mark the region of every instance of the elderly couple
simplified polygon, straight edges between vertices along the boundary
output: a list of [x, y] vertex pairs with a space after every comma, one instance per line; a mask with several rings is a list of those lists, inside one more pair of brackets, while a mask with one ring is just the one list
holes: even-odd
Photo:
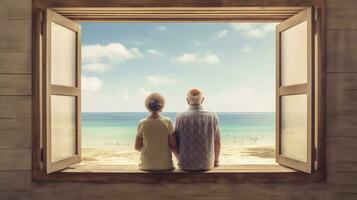
[[141, 156], [140, 169], [147, 171], [170, 170], [174, 169], [172, 158], [172, 151], [178, 161], [179, 167], [183, 170], [198, 171], [211, 169], [219, 165], [220, 141], [220, 134], [217, 116], [212, 112], [204, 111], [201, 105], [204, 99], [202, 92], [196, 88], [188, 91], [187, 96], [187, 102], [189, 106], [189, 110], [185, 112], [177, 114], [175, 129], [170, 119], [166, 117], [160, 116], [160, 112], [162, 112], [164, 107], [164, 99], [159, 93], [152, 93], [146, 98], [145, 105], [151, 115], [139, 122], [135, 144], [135, 149], [141, 152]]

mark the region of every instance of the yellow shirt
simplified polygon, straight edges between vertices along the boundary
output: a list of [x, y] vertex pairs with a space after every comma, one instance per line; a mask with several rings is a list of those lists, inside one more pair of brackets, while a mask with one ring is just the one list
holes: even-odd
[[160, 116], [159, 118], [153, 119], [148, 118], [142, 119], [139, 123], [137, 131], [137, 135], [143, 138], [143, 146], [141, 150], [141, 162], [139, 166], [141, 170], [170, 170], [174, 169], [172, 158], [172, 153], [168, 141], [169, 135], [174, 132], [173, 124], [169, 118]]

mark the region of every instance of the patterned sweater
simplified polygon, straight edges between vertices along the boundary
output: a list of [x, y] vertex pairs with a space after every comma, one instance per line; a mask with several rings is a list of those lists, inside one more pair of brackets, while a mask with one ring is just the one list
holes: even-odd
[[215, 140], [220, 141], [220, 135], [218, 119], [215, 113], [206, 111], [203, 110], [201, 106], [191, 106], [189, 110], [185, 112], [178, 114], [176, 118], [176, 132], [178, 143], [179, 153], [180, 157], [179, 164], [180, 168], [184, 170], [206, 170], [210, 169], [214, 167], [214, 161], [215, 157], [214, 148], [214, 144]]

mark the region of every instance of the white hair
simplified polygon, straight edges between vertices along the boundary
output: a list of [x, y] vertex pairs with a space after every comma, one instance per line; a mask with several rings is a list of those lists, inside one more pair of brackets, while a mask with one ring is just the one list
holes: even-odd
[[187, 93], [187, 99], [190, 104], [199, 105], [202, 103], [203, 95], [202, 91], [200, 89], [196, 88], [194, 88], [190, 89]]
[[165, 105], [165, 100], [163, 96], [161, 94], [157, 93], [152, 93], [146, 97], [145, 104], [146, 107], [149, 112], [161, 112], [163, 109]]

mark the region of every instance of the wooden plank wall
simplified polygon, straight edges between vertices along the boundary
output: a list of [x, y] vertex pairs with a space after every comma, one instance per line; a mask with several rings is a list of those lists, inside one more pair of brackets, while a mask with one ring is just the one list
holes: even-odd
[[325, 196], [329, 199], [357, 199], [357, 20], [357, 0], [327, 0], [326, 48], [327, 52], [326, 67], [326, 130], [327, 176]]
[[276, 184], [264, 183], [259, 184], [247, 183], [228, 184], [212, 183], [201, 183], [197, 184], [187, 183], [133, 184], [63, 183], [36, 183], [31, 181], [31, 161], [30, 157], [31, 135], [31, 39], [31, 0], [0, 0], [0, 153], [0, 200], [48, 200], [61, 199], [65, 200], [154, 199], [207, 199], [211, 200], [226, 199], [279, 199], [283, 200], [292, 199], [324, 199], [328, 200], [337, 199], [357, 199], [357, 24], [355, 20], [357, 16], [357, 0], [327, 0], [327, 60], [326, 74], [327, 117], [326, 129], [327, 135], [327, 181], [323, 183]]

